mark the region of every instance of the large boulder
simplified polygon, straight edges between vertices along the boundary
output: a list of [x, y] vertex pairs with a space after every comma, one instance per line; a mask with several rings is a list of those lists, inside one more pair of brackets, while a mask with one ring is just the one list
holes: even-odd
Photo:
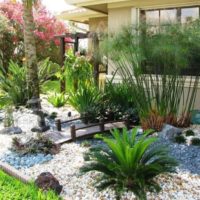
[[183, 131], [179, 128], [175, 127], [171, 125], [165, 124], [161, 132], [158, 133], [158, 135], [162, 138], [169, 140], [172, 140], [173, 141], [175, 137], [181, 134], [182, 132]]
[[58, 180], [49, 172], [44, 172], [40, 174], [35, 181], [35, 184], [44, 191], [52, 190], [53, 191], [57, 194], [59, 195], [61, 193], [63, 186], [61, 185], [60, 184]]

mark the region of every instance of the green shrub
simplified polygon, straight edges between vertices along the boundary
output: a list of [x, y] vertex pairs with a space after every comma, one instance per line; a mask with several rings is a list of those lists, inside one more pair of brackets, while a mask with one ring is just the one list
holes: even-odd
[[[28, 100], [28, 96], [32, 94], [28, 94], [27, 86], [26, 73], [26, 67], [20, 65], [11, 61], [7, 70], [7, 71], [2, 67], [0, 65], [0, 89], [1, 93], [0, 98], [0, 103], [2, 107], [7, 105], [12, 104], [16, 106], [26, 105], [26, 104]], [[53, 77], [58, 69], [58, 65], [55, 64], [48, 60], [50, 59], [48, 58], [39, 63], [39, 71], [38, 73], [40, 85], [45, 83], [47, 81]]]
[[[2, 66], [5, 70], [8, 68], [9, 62], [12, 56], [14, 58], [13, 53], [16, 47], [15, 43], [13, 42], [13, 38], [15, 38], [16, 34], [17, 33], [13, 30], [9, 21], [5, 16], [0, 13], [0, 66]], [[19, 51], [19, 48], [18, 49]]]
[[40, 82], [40, 86], [41, 85], [45, 83], [55, 77], [56, 77], [56, 73], [60, 70], [60, 66], [57, 64], [52, 62], [48, 56], [47, 58], [43, 60], [38, 63], [38, 77]]
[[109, 81], [107, 81], [107, 82], [104, 89], [104, 99], [105, 99], [102, 111], [101, 115], [102, 114], [106, 120], [107, 117], [109, 119], [109, 115], [113, 114], [113, 119], [110, 119], [111, 120], [117, 120], [127, 118], [131, 121], [135, 123], [138, 121], [138, 116], [134, 101], [132, 97], [132, 91], [130, 86], [126, 83], [113, 83], [113, 79]]
[[196, 146], [200, 146], [200, 138], [194, 138], [196, 137], [192, 138], [191, 143], [191, 144]]
[[66, 87], [67, 91], [75, 91], [83, 84], [92, 84], [94, 83], [93, 76], [93, 70], [92, 66], [89, 61], [85, 56], [75, 56], [73, 53], [73, 51], [69, 50], [66, 55], [66, 59], [64, 65], [64, 69], [61, 69], [59, 73], [57, 73], [57, 77], [61, 79], [66, 81]]
[[193, 130], [188, 130], [185, 132], [186, 136], [194, 136], [195, 134]]
[[66, 104], [67, 100], [66, 96], [62, 93], [52, 93], [54, 94], [50, 94], [48, 97], [48, 102], [52, 104], [54, 107], [59, 107], [57, 108], [64, 106]]
[[25, 105], [28, 99], [28, 94], [26, 82], [26, 69], [23, 67], [21, 67], [17, 64], [11, 61], [7, 72], [2, 68], [1, 67], [0, 74], [0, 88], [3, 94], [1, 98], [1, 103], [5, 105], [8, 103], [9, 104], [11, 103], [15, 105], [16, 106]]
[[59, 93], [60, 91], [60, 81], [58, 80], [48, 80], [50, 81], [46, 81], [43, 85], [42, 83], [41, 91], [42, 93], [47, 94], [51, 92], [55, 92]]
[[158, 192], [161, 188], [154, 178], [159, 175], [163, 173], [170, 172], [174, 172], [177, 162], [172, 158], [168, 156], [168, 152], [165, 147], [156, 145], [151, 146], [157, 139], [152, 137], [148, 138], [147, 136], [149, 132], [145, 132], [143, 136], [137, 140], [136, 137], [137, 132], [137, 128], [134, 128], [130, 135], [126, 129], [123, 129], [122, 135], [118, 129], [112, 131], [113, 138], [102, 137], [103, 141], [106, 143], [108, 148], [102, 147], [91, 148], [85, 157], [89, 159], [87, 164], [80, 169], [81, 173], [86, 173], [91, 171], [95, 171], [100, 172], [100, 176], [98, 178], [96, 182], [96, 187], [101, 190], [105, 189], [110, 187], [114, 189], [118, 197], [127, 189], [133, 192], [140, 199], [146, 199], [146, 195], [147, 191], [154, 191]]
[[98, 116], [99, 112], [99, 104], [102, 100], [102, 97], [100, 92], [97, 87], [96, 87], [93, 85], [81, 84], [83, 85], [80, 85], [77, 91], [78, 92], [70, 92], [69, 96], [68, 103], [72, 106], [80, 113], [82, 117], [86, 117], [90, 120], [94, 119]]
[[181, 143], [185, 143], [186, 142], [186, 138], [182, 135], [179, 135], [175, 137], [175, 142], [181, 144]]

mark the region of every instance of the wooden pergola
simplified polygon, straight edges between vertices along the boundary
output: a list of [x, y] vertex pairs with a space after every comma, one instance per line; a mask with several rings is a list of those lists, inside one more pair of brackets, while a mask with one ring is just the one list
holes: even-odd
[[[61, 66], [63, 69], [65, 59], [66, 45], [68, 44], [72, 44], [74, 48], [73, 47], [74, 54], [79, 51], [79, 40], [82, 39], [92, 38], [94, 42], [93, 41], [93, 45], [94, 53], [93, 51], [94, 57], [93, 65], [94, 67], [94, 77], [96, 81], [97, 84], [98, 82], [99, 74], [102, 73], [107, 73], [107, 67], [105, 71], [100, 71], [99, 68], [99, 64], [100, 64], [99, 60], [95, 59], [95, 55], [99, 54], [98, 53], [99, 45], [99, 40], [96, 34], [97, 33], [86, 32], [88, 33], [82, 33], [79, 32], [75, 33], [68, 33], [61, 35], [54, 36], [60, 40], [60, 52], [61, 62]], [[60, 85], [61, 91], [62, 92], [66, 91], [65, 90], [65, 81], [61, 81], [61, 87]], [[66, 41], [67, 38], [70, 38], [71, 41]]]

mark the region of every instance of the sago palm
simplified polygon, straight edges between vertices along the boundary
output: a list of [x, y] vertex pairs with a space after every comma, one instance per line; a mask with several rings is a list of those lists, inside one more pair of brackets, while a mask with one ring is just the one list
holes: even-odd
[[137, 131], [136, 127], [129, 135], [128, 131], [124, 128], [121, 135], [119, 130], [115, 129], [112, 133], [113, 138], [101, 137], [108, 147], [101, 147], [91, 148], [89, 152], [85, 154], [85, 158], [88, 162], [81, 168], [81, 172], [84, 173], [92, 171], [100, 172], [100, 175], [96, 182], [96, 186], [100, 191], [109, 187], [115, 190], [118, 199], [119, 199], [123, 191], [128, 190], [134, 192], [134, 193], [138, 199], [146, 200], [146, 191], [155, 192], [159, 192], [161, 188], [154, 178], [163, 173], [171, 172], [175, 172], [175, 166], [177, 166], [177, 162], [172, 158], [168, 156], [168, 152], [165, 147], [156, 145], [152, 145], [157, 139], [153, 137], [147, 137], [148, 133], [147, 131], [142, 137], [138, 138], [136, 137]]

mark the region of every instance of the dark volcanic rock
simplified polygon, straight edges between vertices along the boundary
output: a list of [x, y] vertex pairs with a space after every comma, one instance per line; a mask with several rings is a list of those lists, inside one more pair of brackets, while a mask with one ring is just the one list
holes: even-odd
[[63, 186], [59, 184], [59, 181], [49, 172], [44, 172], [40, 174], [35, 181], [35, 184], [44, 191], [53, 190], [56, 194], [60, 194], [62, 190]]

